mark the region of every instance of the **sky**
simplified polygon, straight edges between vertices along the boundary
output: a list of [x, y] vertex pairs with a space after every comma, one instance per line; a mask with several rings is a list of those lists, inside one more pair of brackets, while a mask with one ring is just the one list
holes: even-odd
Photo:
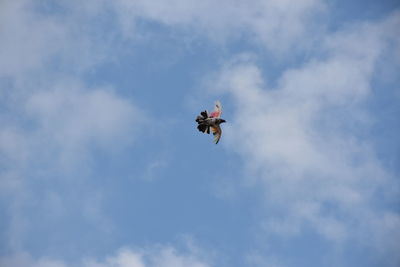
[[[400, 5], [399, 1], [243, 0], [198, 1], [194, 0], [107, 0], [67, 1], [1, 0], [0, 6], [0, 265], [7, 267], [129, 267], [241, 267], [400, 266], [400, 75]], [[223, 106], [222, 137], [218, 145], [213, 144], [211, 136], [199, 133], [194, 120], [201, 110], [212, 110], [215, 100], [220, 100]]]

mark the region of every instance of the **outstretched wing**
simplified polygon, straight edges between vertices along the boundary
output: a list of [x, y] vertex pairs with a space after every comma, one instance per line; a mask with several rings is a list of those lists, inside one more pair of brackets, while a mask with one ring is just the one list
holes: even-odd
[[211, 129], [213, 133], [214, 137], [214, 141], [216, 145], [219, 141], [221, 137], [222, 131], [219, 125], [215, 126], [212, 126]]
[[211, 118], [219, 118], [221, 116], [222, 110], [222, 106], [220, 102], [221, 101], [216, 101], [215, 103], [215, 107], [213, 112], [210, 115]]

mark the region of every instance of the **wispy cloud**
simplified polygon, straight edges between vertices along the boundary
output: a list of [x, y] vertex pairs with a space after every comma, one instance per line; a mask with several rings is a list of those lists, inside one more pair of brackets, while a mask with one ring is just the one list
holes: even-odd
[[[185, 252], [179, 251], [173, 246], [166, 245], [164, 246], [157, 246], [145, 249], [138, 249], [122, 248], [117, 251], [114, 255], [110, 255], [101, 260], [90, 258], [75, 260], [75, 266], [88, 267], [185, 267], [189, 266], [194, 267], [207, 267], [212, 266], [209, 259], [204, 258], [204, 255], [200, 255], [194, 250], [190, 250]], [[7, 267], [23, 267], [27, 266], [38, 267], [59, 267], [70, 266], [70, 264], [64, 261], [48, 258], [42, 258], [36, 259], [27, 253], [19, 253], [12, 256], [0, 258], [0, 265]]]
[[[167, 2], [161, 1], [131, 1], [119, 0], [114, 7], [122, 21], [123, 28], [135, 28], [132, 26], [138, 18], [157, 22], [178, 29], [207, 36], [216, 41], [224, 43], [231, 38], [249, 38], [267, 48], [280, 53], [289, 49], [297, 49], [306, 44], [305, 40], [314, 41], [313, 32], [320, 31], [318, 24], [313, 24], [310, 19], [314, 15], [322, 14], [325, 9], [325, 1], [311, 0], [303, 0], [294, 2], [273, 0], [267, 1], [258, 0], [248, 1], [232, 1], [228, 0], [220, 1], [188, 1], [176, 0]], [[297, 42], [297, 38], [304, 38], [302, 43]]]
[[[110, 52], [106, 37], [95, 31], [94, 27], [81, 27], [91, 17], [95, 17], [101, 10], [101, 4], [84, 8], [87, 18], [79, 10], [65, 6], [61, 15], [55, 17], [53, 12], [57, 7], [48, 2], [40, 4], [33, 1], [2, 1], [0, 11], [0, 82], [1, 94], [0, 103], [2, 111], [0, 118], [0, 159], [1, 163], [0, 180], [0, 193], [9, 207], [5, 224], [5, 232], [6, 240], [2, 240], [2, 246], [14, 250], [22, 249], [28, 237], [40, 224], [32, 218], [40, 215], [48, 222], [60, 222], [72, 213], [95, 225], [105, 225], [109, 223], [102, 213], [101, 204], [102, 194], [85, 183], [92, 172], [96, 153], [107, 151], [111, 155], [134, 143], [148, 116], [130, 100], [124, 99], [112, 85], [102, 86], [92, 85], [84, 78], [93, 66], [113, 60], [114, 54]], [[37, 210], [33, 217], [32, 210]]]
[[[396, 12], [383, 21], [372, 24], [354, 26], [341, 32], [327, 35], [324, 42], [320, 48], [321, 54], [297, 68], [285, 71], [278, 80], [276, 87], [272, 87], [262, 74], [262, 69], [253, 61], [254, 57], [243, 55], [226, 64], [219, 76], [216, 87], [233, 98], [237, 109], [232, 123], [226, 127], [227, 148], [232, 148], [241, 155], [250, 172], [245, 178], [264, 185], [266, 204], [264, 228], [267, 232], [286, 235], [301, 234], [306, 225], [310, 225], [322, 236], [329, 240], [345, 244], [351, 240], [359, 240], [368, 239], [368, 245], [380, 250], [383, 244], [393, 262], [400, 261], [394, 252], [398, 247], [394, 242], [399, 236], [399, 225], [394, 226], [400, 217], [396, 210], [375, 203], [384, 204], [385, 200], [393, 201], [397, 196], [392, 189], [399, 185], [390, 172], [384, 168], [374, 152], [371, 141], [366, 138], [359, 139], [360, 132], [371, 127], [371, 115], [367, 107], [363, 104], [371, 94], [371, 83], [378, 62], [383, 53], [390, 53], [399, 49], [398, 37], [393, 29], [399, 26], [400, 16]], [[388, 50], [394, 41], [396, 48]], [[390, 218], [387, 222], [381, 218]]]
[[155, 249], [141, 250], [136, 251], [127, 249], [123, 249], [118, 252], [117, 255], [109, 257], [102, 263], [97, 261], [89, 260], [84, 266], [91, 267], [123, 266], [152, 267], [183, 267], [187, 266], [202, 267], [212, 266], [207, 262], [207, 260], [199, 258], [199, 255], [193, 254], [191, 252], [187, 253], [182, 253], [178, 251], [173, 247], [169, 246], [161, 247]]
[[[27, 0], [21, 1], [3, 1], [1, 5], [0, 28], [0, 34], [2, 41], [0, 45], [0, 77], [14, 79], [18, 78], [19, 82], [30, 79], [36, 80], [48, 78], [51, 73], [53, 78], [65, 73], [77, 74], [88, 70], [96, 64], [113, 59], [113, 55], [109, 50], [112, 37], [95, 30], [95, 27], [80, 27], [79, 25], [88, 25], [88, 21], [95, 18], [98, 14], [92, 10], [99, 10], [100, 3], [89, 8], [79, 10], [70, 8], [56, 16], [50, 10], [58, 8], [45, 0], [42, 4]], [[87, 16], [82, 16], [85, 11]]]

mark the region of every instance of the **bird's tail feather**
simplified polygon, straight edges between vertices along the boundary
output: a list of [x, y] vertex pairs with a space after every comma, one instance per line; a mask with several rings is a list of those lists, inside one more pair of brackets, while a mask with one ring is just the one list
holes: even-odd
[[204, 111], [200, 113], [201, 115], [204, 119], [208, 118], [208, 114], [206, 109], [205, 111]]
[[198, 130], [204, 133], [205, 133], [205, 132], [207, 129], [208, 128], [207, 125], [203, 124], [199, 124], [197, 127]]
[[200, 123], [205, 120], [204, 119], [202, 116], [201, 116], [197, 116], [197, 117], [195, 121], [199, 123]]
[[195, 121], [199, 123], [203, 122], [204, 120], [208, 118], [208, 114], [206, 110], [202, 112], [201, 112], [199, 116], [198, 115]]

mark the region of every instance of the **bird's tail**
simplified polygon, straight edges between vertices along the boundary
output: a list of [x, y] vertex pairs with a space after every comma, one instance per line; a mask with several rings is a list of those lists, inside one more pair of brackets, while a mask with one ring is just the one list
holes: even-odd
[[206, 110], [202, 112], [201, 111], [200, 115], [198, 115], [195, 121], [199, 123], [201, 123], [206, 119], [208, 118], [208, 114]]
[[197, 127], [198, 130], [204, 133], [207, 131], [208, 126], [204, 124], [199, 124]]
[[205, 123], [205, 121], [209, 116], [208, 117], [208, 113], [205, 109], [205, 111], [202, 111], [198, 117], [197, 115], [196, 121], [198, 124], [197, 129], [202, 132], [205, 133], [206, 131], [209, 135], [210, 131], [210, 127]]

